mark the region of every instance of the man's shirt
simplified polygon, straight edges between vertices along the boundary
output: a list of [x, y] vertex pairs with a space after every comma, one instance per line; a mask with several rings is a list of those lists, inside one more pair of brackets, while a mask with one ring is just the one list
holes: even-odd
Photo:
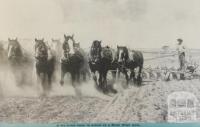
[[178, 45], [177, 46], [177, 50], [179, 54], [184, 53], [186, 51], [186, 47], [182, 44]]

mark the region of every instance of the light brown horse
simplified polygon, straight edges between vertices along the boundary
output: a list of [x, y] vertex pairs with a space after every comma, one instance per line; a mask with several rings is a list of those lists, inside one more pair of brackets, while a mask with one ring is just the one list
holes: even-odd
[[26, 83], [27, 84], [31, 84], [30, 79], [28, 82], [28, 79], [32, 76], [28, 77], [31, 73], [31, 71], [29, 69], [32, 67], [33, 63], [33, 62], [30, 55], [28, 55], [22, 47], [17, 38], [15, 39], [10, 39], [9, 37], [8, 42], [7, 54], [8, 62], [12, 71], [12, 72], [14, 75], [16, 82], [17, 85], [20, 86]]

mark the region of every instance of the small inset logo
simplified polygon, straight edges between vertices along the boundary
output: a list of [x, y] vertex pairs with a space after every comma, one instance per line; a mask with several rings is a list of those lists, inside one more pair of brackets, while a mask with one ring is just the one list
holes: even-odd
[[198, 101], [195, 95], [191, 93], [182, 91], [180, 92], [175, 92], [169, 95], [167, 99], [168, 107], [168, 122], [179, 122], [177, 123], [184, 122], [195, 122], [197, 119], [197, 105]]

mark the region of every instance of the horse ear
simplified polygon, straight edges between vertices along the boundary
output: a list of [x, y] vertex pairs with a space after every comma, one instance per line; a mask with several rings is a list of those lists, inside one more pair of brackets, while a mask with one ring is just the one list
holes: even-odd
[[8, 37], [8, 41], [11, 41], [10, 37], [9, 39]]
[[35, 40], [36, 43], [38, 41], [36, 37]]
[[44, 41], [44, 38], [42, 38], [42, 41]]
[[67, 37], [64, 33], [64, 37], [66, 40]]

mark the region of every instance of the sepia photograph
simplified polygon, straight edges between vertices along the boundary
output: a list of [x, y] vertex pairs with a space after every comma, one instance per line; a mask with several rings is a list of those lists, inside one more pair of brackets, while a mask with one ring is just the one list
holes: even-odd
[[32, 125], [37, 126], [36, 124], [60, 127], [65, 127], [74, 126], [70, 123], [78, 124], [82, 127], [91, 124], [98, 126], [123, 126], [127, 127], [138, 126], [145, 126], [144, 123], [167, 124], [178, 123], [182, 125], [189, 123], [196, 123], [200, 122], [200, 45], [200, 0], [0, 0], [0, 110], [0, 126], [19, 125]]

